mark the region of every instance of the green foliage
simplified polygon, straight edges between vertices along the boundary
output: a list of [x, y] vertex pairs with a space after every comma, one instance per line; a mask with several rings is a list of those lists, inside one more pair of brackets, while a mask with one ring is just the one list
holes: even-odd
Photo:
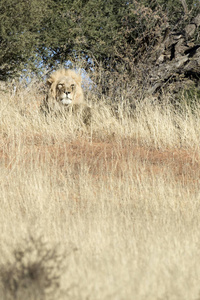
[[155, 39], [158, 31], [160, 33], [163, 29], [166, 19], [161, 10], [156, 9], [154, 12], [150, 7], [146, 7], [137, 1], [132, 1], [128, 3], [125, 1], [97, 1], [93, 0], [83, 1], [54, 1], [55, 7], [55, 12], [53, 16], [46, 21], [46, 27], [51, 29], [43, 31], [45, 44], [48, 45], [46, 53], [42, 47], [39, 52], [45, 61], [54, 63], [56, 61], [62, 63], [68, 59], [79, 58], [88, 60], [88, 66], [93, 61], [96, 67], [101, 64], [104, 70], [112, 71], [117, 70], [117, 72], [126, 70], [131, 73], [134, 61], [140, 51], [142, 41], [145, 39], [144, 47], [151, 42], [151, 38]]
[[188, 108], [193, 112], [197, 111], [197, 106], [199, 106], [200, 102], [200, 91], [197, 87], [193, 86], [186, 88], [183, 92], [183, 101], [182, 105], [185, 106], [186, 109], [188, 109]]
[[183, 19], [191, 19], [195, 16], [200, 12], [200, 9], [199, 0], [186, 0], [187, 10], [188, 8], [188, 13], [185, 17], [185, 13], [183, 5], [181, 0], [166, 0], [168, 1], [162, 0], [156, 0], [158, 1], [153, 1], [155, 2], [162, 7], [162, 10], [165, 11], [168, 16], [170, 24], [173, 26], [175, 26], [181, 21], [183, 21]]
[[[96, 67], [101, 66], [106, 71], [112, 72], [133, 73], [133, 64], [143, 57], [143, 53], [153, 46], [169, 24], [172, 28], [183, 19], [184, 8], [180, 0], [156, 0], [152, 1], [148, 0], [137, 1], [105, 0], [32, 0], [2, 0], [0, 3], [0, 79], [4, 79], [8, 76], [16, 75], [16, 71], [19, 71], [24, 68], [34, 68], [36, 61], [43, 61], [43, 63], [51, 67], [57, 63], [63, 63], [68, 60], [83, 60], [87, 62], [86, 68], [92, 65]], [[199, 0], [187, 0], [189, 15], [183, 20], [186, 21], [199, 12]]]
[[[159, 0], [150, 1], [148, 0], [138, 1], [134, 0], [130, 1], [108, 0], [109, 1], [102, 0], [98, 1], [90, 0], [69, 1], [65, 0], [58, 1], [54, 0], [54, 12], [46, 22], [46, 26], [47, 30], [43, 32], [44, 36], [43, 40], [48, 44], [48, 48], [51, 60], [59, 60], [61, 63], [74, 54], [83, 57], [89, 57], [98, 62], [102, 61], [105, 68], [109, 67], [112, 68], [121, 63], [125, 64], [129, 60], [133, 60], [140, 49], [142, 38], [145, 38], [147, 43], [154, 43], [158, 35], [162, 34], [167, 24], [173, 27], [183, 19], [184, 9], [180, 0], [169, 1]], [[199, 12], [199, 4], [198, 0], [188, 0], [187, 2], [189, 13], [186, 19], [191, 18]], [[48, 59], [50, 59], [44, 54], [42, 49], [41, 54]]]
[[40, 41], [40, 31], [42, 28], [42, 20], [44, 16], [48, 11], [49, 0], [2, 0], [0, 3], [0, 78], [1, 80], [5, 79], [9, 76], [14, 76], [18, 72], [29, 65], [34, 64], [36, 56], [36, 50], [38, 45]]

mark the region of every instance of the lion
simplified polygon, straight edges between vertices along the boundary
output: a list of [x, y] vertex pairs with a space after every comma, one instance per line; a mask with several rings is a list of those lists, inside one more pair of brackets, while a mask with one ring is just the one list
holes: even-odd
[[77, 113], [78, 112], [82, 114], [82, 119], [84, 123], [88, 125], [91, 119], [91, 108], [85, 103], [83, 91], [81, 85], [82, 80], [81, 75], [77, 74], [74, 70], [68, 69], [59, 69], [51, 74], [47, 81], [47, 87], [48, 89], [46, 97], [41, 107], [42, 111], [46, 113], [44, 114], [50, 113], [54, 113], [56, 116], [58, 111], [63, 111], [63, 107], [66, 112], [71, 108], [73, 112]]

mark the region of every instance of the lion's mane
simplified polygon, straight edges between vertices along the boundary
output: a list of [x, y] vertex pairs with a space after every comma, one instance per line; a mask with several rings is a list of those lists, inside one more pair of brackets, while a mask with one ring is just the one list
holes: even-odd
[[67, 90], [63, 92], [69, 92], [71, 87], [71, 92], [72, 96], [71, 101], [72, 99], [72, 104], [79, 104], [84, 102], [84, 96], [83, 91], [81, 85], [82, 79], [80, 75], [78, 74], [73, 70], [67, 69], [69, 70], [63, 69], [59, 69], [51, 74], [47, 81], [48, 91], [48, 98], [55, 99], [53, 100], [61, 101], [61, 99], [59, 96], [59, 87], [61, 83], [65, 86], [62, 88]]
[[84, 96], [83, 91], [81, 85], [82, 79], [80, 75], [73, 70], [59, 69], [51, 74], [47, 81], [47, 85], [48, 89], [47, 94], [41, 106], [41, 110], [45, 115], [50, 114], [56, 116], [58, 116], [64, 112], [68, 112], [70, 109], [75, 115], [77, 114], [82, 116], [82, 120], [84, 124], [89, 125], [91, 121], [91, 109], [84, 100]]

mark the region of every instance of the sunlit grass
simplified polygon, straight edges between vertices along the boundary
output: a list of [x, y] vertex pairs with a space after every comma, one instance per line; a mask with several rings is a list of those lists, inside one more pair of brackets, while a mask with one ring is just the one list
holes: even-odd
[[[1, 261], [2, 271], [1, 299], [28, 299], [51, 299], [139, 299], [198, 299], [200, 290], [199, 286], [200, 272], [198, 261], [200, 252], [199, 247], [199, 208], [200, 204], [199, 181], [199, 158], [200, 126], [199, 107], [193, 115], [189, 109], [178, 113], [171, 104], [159, 104], [150, 98], [140, 103], [136, 103], [136, 109], [130, 114], [129, 108], [122, 109], [120, 104], [116, 115], [111, 106], [102, 101], [88, 97], [93, 115], [91, 126], [86, 127], [73, 114], [57, 118], [41, 115], [38, 103], [41, 97], [33, 87], [29, 92], [21, 88], [16, 95], [7, 94], [1, 95], [0, 108], [0, 197]], [[17, 258], [12, 252], [18, 249], [27, 254], [32, 253], [34, 245], [45, 239], [43, 254], [48, 253], [49, 245], [53, 250], [56, 244], [64, 252], [63, 261], [54, 259], [55, 251], [48, 260], [59, 273], [58, 281], [48, 281], [55, 293], [47, 293], [44, 280], [45, 268], [42, 254], [40, 263], [36, 260], [36, 279], [31, 278], [26, 286], [26, 271], [34, 268], [30, 257], [30, 267], [18, 263], [21, 256]], [[30, 241], [30, 249], [20, 246], [24, 237]], [[67, 263], [67, 268], [61, 269], [62, 264]], [[15, 279], [16, 289], [12, 286]], [[5, 280], [11, 283], [6, 286]]]

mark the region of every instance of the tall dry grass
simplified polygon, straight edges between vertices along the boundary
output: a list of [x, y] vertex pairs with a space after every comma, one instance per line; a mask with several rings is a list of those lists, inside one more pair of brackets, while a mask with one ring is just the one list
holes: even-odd
[[0, 291], [1, 299], [93, 299], [97, 300], [108, 299], [155, 299], [196, 299], [200, 299], [200, 268], [198, 264], [200, 255], [200, 233], [199, 211], [200, 205], [199, 178], [200, 110], [197, 106], [195, 115], [188, 109], [177, 113], [170, 104], [159, 104], [149, 98], [137, 104], [133, 115], [119, 104], [117, 118], [112, 112], [112, 108], [103, 101], [97, 101], [93, 96], [88, 95], [93, 113], [92, 125], [88, 129], [82, 125], [80, 120], [72, 115], [58, 118], [45, 117], [39, 112], [37, 91], [33, 86], [30, 90], [20, 89], [14, 96], [10, 93], [2, 94], [0, 104], [0, 196], [1, 267], [0, 271], [1, 285]]

